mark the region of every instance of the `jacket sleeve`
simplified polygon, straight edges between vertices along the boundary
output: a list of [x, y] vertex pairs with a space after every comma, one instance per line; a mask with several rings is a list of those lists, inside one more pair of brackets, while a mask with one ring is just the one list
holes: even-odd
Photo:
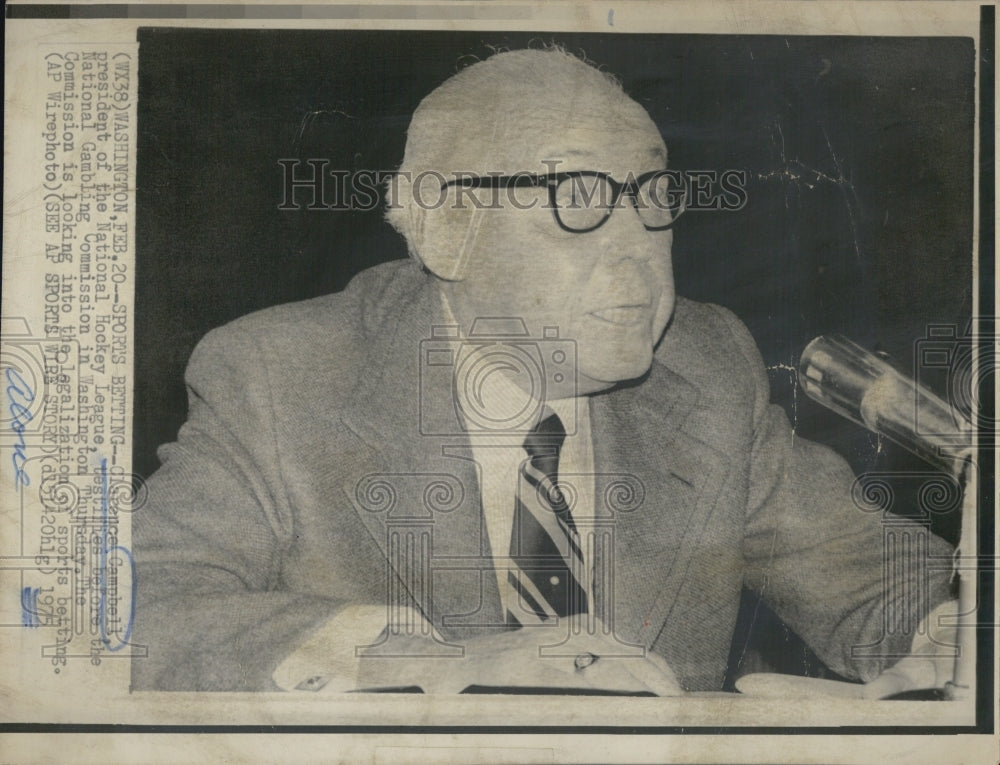
[[923, 526], [855, 502], [851, 491], [856, 478], [845, 460], [828, 448], [796, 436], [782, 408], [769, 404], [769, 386], [762, 359], [748, 331], [732, 314], [720, 309], [731, 329], [755, 389], [749, 499], [744, 545], [746, 587], [758, 593], [830, 668], [843, 676], [868, 681], [909, 652], [917, 627], [929, 611], [949, 598], [949, 574], [940, 563], [950, 558], [951, 547]]
[[280, 456], [276, 453], [271, 403], [273, 393], [252, 334], [231, 326], [208, 334], [194, 351], [186, 374], [190, 413], [175, 442], [160, 448], [161, 468], [148, 480], [148, 502], [132, 516], [132, 530], [137, 572], [134, 644], [146, 646], [147, 656], [132, 659], [132, 682], [135, 690], [278, 690], [270, 675], [308, 631], [338, 612], [344, 604], [312, 595], [278, 590], [281, 555], [292, 539], [290, 513], [281, 490]]

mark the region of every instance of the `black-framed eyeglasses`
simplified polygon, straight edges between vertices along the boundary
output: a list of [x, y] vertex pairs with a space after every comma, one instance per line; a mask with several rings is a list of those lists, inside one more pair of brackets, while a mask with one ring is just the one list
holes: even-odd
[[624, 195], [628, 195], [645, 228], [651, 231], [661, 231], [671, 228], [685, 208], [685, 191], [683, 183], [677, 183], [677, 174], [667, 170], [656, 170], [621, 184], [606, 173], [595, 171], [569, 171], [546, 174], [521, 173], [508, 176], [464, 176], [442, 184], [441, 189], [454, 186], [471, 189], [503, 189], [533, 187], [548, 187], [548, 204], [559, 226], [568, 232], [585, 233], [595, 230], [606, 223]]

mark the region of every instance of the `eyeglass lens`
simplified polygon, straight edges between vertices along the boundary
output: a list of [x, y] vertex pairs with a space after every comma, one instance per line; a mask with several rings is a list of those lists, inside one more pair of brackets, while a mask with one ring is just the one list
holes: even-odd
[[[562, 224], [568, 228], [576, 230], [591, 229], [601, 224], [611, 213], [615, 195], [611, 180], [595, 174], [565, 177], [556, 187], [554, 198], [557, 213]], [[645, 180], [635, 195], [634, 204], [644, 225], [650, 228], [662, 228], [670, 225], [682, 209], [683, 192], [678, 186], [672, 183], [668, 175], [660, 174]], [[618, 205], [632, 206], [633, 199], [618, 199]]]

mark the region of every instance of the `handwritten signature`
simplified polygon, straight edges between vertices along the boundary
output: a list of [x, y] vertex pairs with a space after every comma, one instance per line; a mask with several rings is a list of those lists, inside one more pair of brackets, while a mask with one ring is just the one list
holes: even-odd
[[12, 460], [15, 476], [15, 488], [27, 487], [30, 483], [30, 479], [24, 467], [27, 461], [26, 445], [24, 434], [28, 424], [33, 419], [33, 415], [29, 408], [35, 399], [35, 393], [21, 375], [15, 369], [8, 367], [5, 372], [5, 378], [7, 382], [6, 392], [8, 403], [8, 410], [11, 417], [11, 429], [17, 436], [12, 456]]

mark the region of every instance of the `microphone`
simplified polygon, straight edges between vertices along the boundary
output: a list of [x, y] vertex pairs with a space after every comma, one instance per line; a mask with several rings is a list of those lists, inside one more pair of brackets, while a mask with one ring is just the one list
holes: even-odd
[[[959, 621], [958, 626], [959, 649], [956, 654], [952, 679], [939, 692], [947, 699], [968, 700], [973, 692], [975, 681], [976, 631], [974, 617], [977, 602], [976, 576], [967, 572], [976, 570], [977, 493], [976, 472], [971, 469], [974, 443], [972, 423], [958, 411], [914, 380], [905, 376], [880, 357], [840, 335], [818, 336], [805, 347], [799, 364], [798, 379], [806, 394], [823, 405], [858, 424], [886, 437], [961, 481], [965, 489], [960, 538], [953, 564], [953, 574], [958, 574]], [[919, 698], [928, 698], [922, 691]]]
[[957, 476], [972, 453], [972, 424], [951, 406], [915, 381], [903, 375], [884, 360], [841, 335], [815, 337], [804, 349], [799, 365], [798, 379], [805, 393], [821, 404], [856, 423], [886, 437], [932, 464]]

